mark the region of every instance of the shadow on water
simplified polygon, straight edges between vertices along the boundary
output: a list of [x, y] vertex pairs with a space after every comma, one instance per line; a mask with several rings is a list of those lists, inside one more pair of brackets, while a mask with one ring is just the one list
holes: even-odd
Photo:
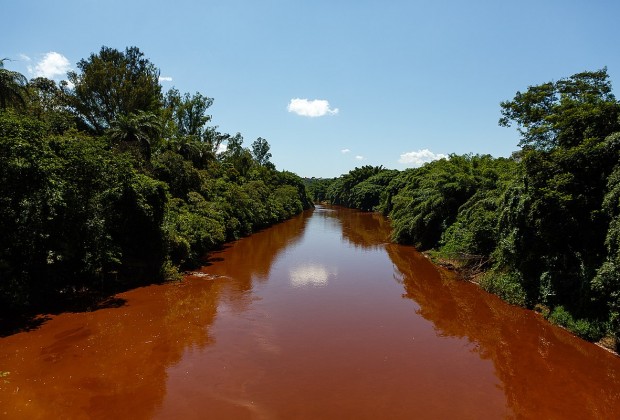
[[[112, 287], [103, 287], [98, 290], [79, 290], [51, 296], [28, 311], [17, 313], [0, 309], [0, 337], [5, 337], [22, 332], [33, 331], [47, 322], [51, 317], [64, 313], [71, 313], [90, 312], [102, 309], [119, 308], [127, 302], [114, 296], [137, 287], [142, 287], [165, 284], [165, 281], [149, 281], [145, 279], [138, 281], [128, 279], [119, 282]], [[235, 242], [225, 244], [216, 250], [205, 255], [200, 261], [202, 268], [223, 262], [222, 256], [233, 244], [242, 243], [245, 249], [243, 261], [226, 262], [227, 266], [235, 265], [241, 269], [234, 272], [244, 285], [246, 290], [251, 289], [251, 279], [255, 274], [262, 278], [266, 278], [272, 261], [283, 248], [299, 240], [307, 222], [307, 218], [313, 210], [307, 210], [304, 214], [285, 222], [255, 233], [252, 237], [264, 237], [265, 241], [256, 246], [256, 239], [247, 245], [242, 239]], [[188, 273], [199, 272], [201, 267], [197, 267], [195, 272], [190, 267]]]
[[405, 291], [403, 297], [414, 301], [419, 305], [418, 314], [433, 323], [437, 336], [466, 338], [472, 345], [472, 350], [482, 358], [493, 360], [496, 375], [501, 381], [508, 404], [518, 418], [614, 418], [620, 410], [620, 367], [617, 357], [550, 324], [536, 313], [506, 304], [498, 298], [481, 290], [475, 285], [456, 279], [453, 273], [440, 272], [423, 255], [414, 252], [408, 247], [390, 244], [386, 249], [397, 270], [396, 280], [402, 283]]
[[[238, 302], [237, 310], [244, 310], [243, 301], [252, 290], [254, 281], [266, 279], [274, 260], [283, 249], [301, 239], [309, 213], [300, 216], [232, 244], [210, 255], [207, 260], [216, 270], [222, 270], [223, 276], [216, 278], [187, 276], [185, 280], [137, 288], [97, 302], [89, 312], [69, 312], [45, 318], [33, 318], [32, 324], [22, 324], [21, 332], [39, 328], [28, 334], [14, 334], [0, 340], [0, 371], [9, 373], [5, 381], [0, 381], [1, 411], [10, 418], [123, 418], [147, 419], [154, 418], [166, 395], [170, 368], [176, 365], [187, 352], [198, 352], [215, 342], [210, 329], [216, 319], [220, 302]], [[226, 253], [233, 246], [242, 252]]]
[[6, 337], [22, 332], [27, 332], [35, 330], [51, 319], [51, 316], [41, 315], [26, 315], [22, 314], [17, 316], [7, 316], [4, 318], [0, 318], [0, 338]]
[[116, 308], [120, 308], [126, 304], [125, 300], [114, 296], [109, 293], [97, 292], [88, 292], [73, 296], [69, 299], [50, 301], [45, 305], [41, 305], [35, 310], [19, 313], [3, 312], [0, 316], [0, 337], [5, 337], [22, 332], [27, 332], [35, 330], [43, 325], [54, 316], [64, 313], [71, 313], [90, 312], [103, 309]]

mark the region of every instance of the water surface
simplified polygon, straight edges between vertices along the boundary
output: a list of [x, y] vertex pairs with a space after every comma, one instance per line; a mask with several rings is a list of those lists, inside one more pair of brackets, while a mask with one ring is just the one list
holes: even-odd
[[413, 248], [388, 243], [389, 225], [382, 216], [338, 208], [320, 208], [234, 243], [210, 256], [207, 265], [181, 282], [136, 289], [116, 296], [117, 306], [92, 312], [57, 315], [38, 329], [0, 339], [0, 371], [10, 371], [4, 384], [0, 378], [0, 414], [10, 418], [167, 418], [260, 419], [537, 418], [554, 419], [615, 418], [620, 412], [620, 358], [543, 321], [538, 315], [504, 303], [471, 284], [454, 279], [449, 273], [441, 272]]

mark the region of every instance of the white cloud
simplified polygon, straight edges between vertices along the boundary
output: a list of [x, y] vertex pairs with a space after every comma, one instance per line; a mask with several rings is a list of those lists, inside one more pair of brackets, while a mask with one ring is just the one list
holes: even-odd
[[354, 157], [356, 158], [354, 159], [359, 160], [364, 160], [364, 156], [358, 155]]
[[437, 154], [432, 152], [428, 149], [421, 149], [421, 150], [409, 152], [400, 155], [398, 162], [405, 165], [414, 167], [418, 167], [424, 164], [432, 161], [441, 159], [448, 158], [448, 156], [444, 154]]
[[350, 152], [351, 150], [347, 148], [343, 149], [341, 151], [342, 154], [346, 154]]
[[51, 79], [55, 79], [59, 76], [65, 76], [70, 69], [70, 63], [68, 59], [59, 53], [53, 51], [44, 55], [42, 59], [33, 67], [29, 65], [28, 71], [34, 74], [35, 77], [43, 77]]
[[172, 77], [168, 76], [160, 76], [159, 79], [160, 82], [164, 81], [167, 82], [171, 82], [173, 80]]
[[21, 53], [20, 55], [19, 53], [19, 59], [23, 61], [30, 62], [31, 60], [31, 58], [25, 54]]
[[290, 100], [287, 108], [288, 112], [296, 113], [297, 115], [311, 117], [318, 117], [328, 115], [334, 115], [338, 114], [339, 110], [338, 108], [331, 109], [328, 100], [317, 99], [313, 100], [295, 98]]

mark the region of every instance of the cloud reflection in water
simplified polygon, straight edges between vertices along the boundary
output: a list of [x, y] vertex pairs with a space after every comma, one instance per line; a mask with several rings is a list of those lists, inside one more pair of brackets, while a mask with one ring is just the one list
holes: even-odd
[[337, 275], [336, 270], [329, 270], [323, 265], [315, 263], [304, 263], [290, 270], [290, 282], [293, 287], [301, 287], [312, 286], [321, 287], [327, 285], [330, 275]]

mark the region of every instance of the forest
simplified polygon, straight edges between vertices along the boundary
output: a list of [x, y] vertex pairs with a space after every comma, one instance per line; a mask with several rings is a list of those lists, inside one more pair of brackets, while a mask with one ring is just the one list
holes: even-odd
[[312, 179], [307, 182], [309, 192], [314, 200], [370, 211], [379, 211], [390, 218], [395, 242], [412, 245], [441, 261], [449, 261], [471, 279], [510, 303], [534, 309], [550, 320], [591, 341], [599, 341], [611, 348], [619, 348], [620, 335], [620, 104], [615, 98], [606, 68], [596, 71], [585, 71], [560, 80], [532, 86], [500, 104], [500, 126], [516, 126], [520, 136], [519, 149], [508, 158], [495, 158], [488, 155], [454, 155], [414, 168], [401, 171], [365, 165], [333, 179]]
[[25, 313], [80, 305], [87, 308], [103, 296], [137, 285], [179, 278], [181, 270], [199, 264], [206, 253], [231, 241], [288, 218], [312, 206], [301, 178], [290, 172], [277, 170], [272, 162], [269, 142], [260, 137], [244, 148], [243, 135], [223, 133], [210, 124], [211, 116], [207, 113], [214, 100], [200, 93], [182, 93], [173, 88], [164, 93], [159, 81], [159, 69], [135, 46], [121, 51], [106, 46], [77, 63], [77, 71], [68, 72], [68, 80], [59, 83], [43, 78], [27, 79], [24, 75], [6, 68], [6, 60], [0, 60], [0, 262], [0, 320], [8, 320]]

